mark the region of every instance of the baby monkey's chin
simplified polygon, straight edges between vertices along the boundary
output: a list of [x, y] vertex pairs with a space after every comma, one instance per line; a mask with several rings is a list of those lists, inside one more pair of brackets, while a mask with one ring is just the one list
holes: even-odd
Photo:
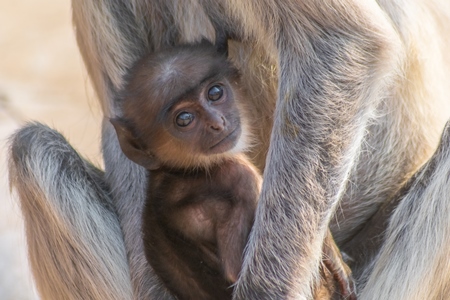
[[208, 150], [206, 154], [208, 155], [224, 153], [234, 148], [237, 144], [241, 135], [241, 129], [239, 125], [238, 127], [231, 131], [211, 147]]

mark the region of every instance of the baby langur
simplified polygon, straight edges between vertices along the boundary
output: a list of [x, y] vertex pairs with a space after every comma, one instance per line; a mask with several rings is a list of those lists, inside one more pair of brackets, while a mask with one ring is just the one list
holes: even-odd
[[[209, 42], [204, 41], [200, 44], [179, 46], [144, 57], [130, 70], [121, 99], [123, 115], [111, 120], [116, 130], [121, 148], [127, 157], [148, 170], [148, 187], [142, 227], [145, 252], [148, 261], [169, 290], [179, 299], [231, 299], [232, 291], [231, 285], [236, 282], [241, 268], [243, 252], [251, 229], [262, 181], [261, 176], [243, 153], [249, 142], [249, 122], [245, 107], [246, 95], [241, 87], [239, 73], [228, 60], [225, 53], [221, 53]], [[323, 246], [328, 259], [324, 265], [339, 294], [352, 294], [350, 272], [345, 265], [329, 233]]]
[[239, 76], [237, 70], [210, 43], [204, 42], [197, 45], [183, 46], [152, 54], [139, 61], [131, 70], [122, 100], [123, 117], [111, 120], [117, 132], [121, 147], [126, 156], [149, 171], [148, 191], [143, 217], [143, 232], [145, 253], [149, 262], [165, 284], [179, 299], [231, 299], [232, 289], [228, 287], [236, 281], [241, 267], [241, 258], [253, 220], [261, 185], [261, 177], [256, 169], [243, 155], [244, 146], [248, 144], [248, 126], [246, 122], [245, 109], [241, 107], [244, 96], [239, 86]]

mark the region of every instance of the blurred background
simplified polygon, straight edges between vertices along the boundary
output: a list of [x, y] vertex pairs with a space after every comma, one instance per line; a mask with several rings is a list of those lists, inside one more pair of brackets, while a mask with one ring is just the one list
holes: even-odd
[[10, 192], [6, 167], [7, 159], [8, 137], [27, 121], [37, 120], [59, 130], [80, 153], [100, 166], [100, 130], [101, 114], [76, 45], [71, 19], [70, 0], [24, 0], [14, 1], [0, 0], [0, 299], [5, 300], [37, 299], [27, 261], [26, 245], [21, 216], [17, 199]]

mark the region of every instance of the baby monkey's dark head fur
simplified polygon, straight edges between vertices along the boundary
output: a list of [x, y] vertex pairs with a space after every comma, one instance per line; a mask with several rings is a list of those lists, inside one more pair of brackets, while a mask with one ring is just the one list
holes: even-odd
[[240, 86], [240, 76], [236, 69], [223, 53], [219, 53], [211, 43], [204, 41], [200, 43], [175, 47], [151, 54], [138, 61], [128, 74], [125, 87], [121, 94], [122, 116], [111, 120], [116, 130], [122, 150], [133, 161], [151, 170], [162, 167], [179, 168], [206, 167], [226, 157], [243, 151], [248, 144], [247, 137], [248, 132], [243, 104], [245, 96]]

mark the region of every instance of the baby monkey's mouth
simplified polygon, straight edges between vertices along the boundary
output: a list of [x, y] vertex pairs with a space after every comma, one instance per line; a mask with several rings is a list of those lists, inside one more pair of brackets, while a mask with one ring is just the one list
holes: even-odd
[[232, 130], [224, 137], [212, 146], [209, 148], [211, 154], [223, 153], [231, 149], [236, 145], [241, 133], [241, 129], [239, 125]]

